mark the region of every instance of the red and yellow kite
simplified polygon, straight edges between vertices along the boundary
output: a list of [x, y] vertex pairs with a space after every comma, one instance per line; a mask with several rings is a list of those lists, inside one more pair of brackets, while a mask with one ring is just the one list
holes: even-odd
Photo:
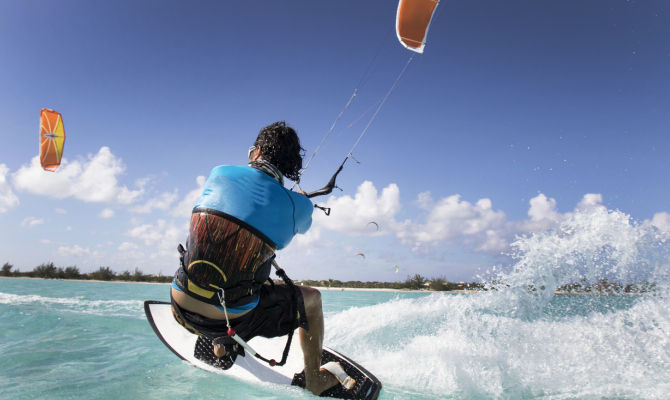
[[61, 163], [62, 156], [65, 139], [64, 127], [61, 114], [55, 111], [48, 109], [41, 109], [40, 136], [40, 160], [42, 168], [47, 171], [55, 171]]

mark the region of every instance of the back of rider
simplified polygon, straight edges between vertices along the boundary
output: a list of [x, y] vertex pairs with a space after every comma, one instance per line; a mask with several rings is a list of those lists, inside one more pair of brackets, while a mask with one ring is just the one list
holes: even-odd
[[[209, 319], [224, 320], [226, 313], [219, 303], [217, 293], [222, 288], [226, 291], [226, 301], [228, 317], [234, 320], [250, 313], [260, 304], [266, 309], [271, 298], [275, 302], [289, 301], [294, 293], [281, 285], [262, 287], [258, 284], [268, 279], [275, 250], [285, 247], [296, 233], [305, 233], [311, 224], [312, 203], [303, 195], [287, 190], [274, 178], [255, 168], [244, 166], [218, 166], [213, 169], [206, 183], [202, 194], [192, 213], [186, 252], [182, 255], [183, 265], [176, 275], [171, 288], [172, 298], [179, 308]], [[266, 299], [258, 299], [263, 291]]]

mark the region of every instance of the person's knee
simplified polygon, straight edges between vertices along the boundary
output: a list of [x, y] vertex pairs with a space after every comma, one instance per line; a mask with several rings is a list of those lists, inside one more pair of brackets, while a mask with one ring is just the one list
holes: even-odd
[[322, 308], [321, 294], [319, 290], [309, 287], [300, 287], [303, 297], [305, 308], [307, 315], [309, 315], [314, 312], [321, 312]]

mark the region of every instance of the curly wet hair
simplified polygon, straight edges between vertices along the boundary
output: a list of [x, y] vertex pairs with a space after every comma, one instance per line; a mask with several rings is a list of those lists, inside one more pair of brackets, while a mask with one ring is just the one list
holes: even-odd
[[299, 172], [302, 168], [302, 162], [304, 149], [302, 148], [296, 131], [291, 127], [286, 125], [285, 121], [278, 121], [267, 126], [261, 129], [254, 143], [254, 146], [260, 147], [263, 159], [274, 165], [287, 178], [296, 181], [299, 179]]

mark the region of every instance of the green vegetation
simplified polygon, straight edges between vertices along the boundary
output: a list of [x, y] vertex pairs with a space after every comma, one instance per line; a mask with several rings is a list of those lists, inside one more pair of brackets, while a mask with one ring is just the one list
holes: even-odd
[[126, 270], [122, 274], [118, 274], [106, 266], [102, 266], [96, 271], [89, 273], [81, 273], [77, 266], [60, 267], [56, 267], [53, 262], [47, 262], [35, 267], [32, 271], [24, 272], [15, 269], [13, 265], [9, 263], [5, 263], [0, 271], [0, 276], [11, 277], [24, 277], [50, 279], [98, 280], [105, 281], [153, 282], [168, 283], [172, 281], [172, 276], [144, 274], [136, 268], [133, 274]]
[[296, 283], [309, 286], [313, 286], [335, 288], [354, 288], [377, 289], [417, 290], [451, 291], [458, 290], [481, 290], [484, 286], [478, 283], [456, 282], [449, 282], [443, 277], [433, 278], [429, 279], [417, 274], [412, 276], [408, 276], [404, 282], [382, 282], [374, 281], [370, 282], [352, 281], [342, 281], [333, 279], [323, 280], [304, 280], [296, 281]]
[[[90, 273], [81, 273], [76, 266], [56, 267], [53, 262], [43, 263], [28, 272], [22, 272], [6, 261], [0, 270], [0, 277], [25, 277], [49, 279], [63, 279], [86, 280], [140, 282], [147, 282], [168, 283], [172, 281], [172, 276], [144, 274], [136, 267], [133, 273], [127, 270], [119, 274], [113, 271], [107, 266], [100, 266], [98, 270]], [[342, 281], [334, 279], [322, 280], [295, 280], [297, 284], [322, 287], [335, 288], [388, 289], [409, 290], [453, 291], [460, 290], [486, 290], [483, 284], [479, 283], [455, 282], [449, 282], [444, 276], [429, 278], [417, 274], [406, 277], [405, 281], [399, 282], [382, 282]], [[581, 282], [561, 286], [557, 289], [557, 293], [576, 294], [616, 294], [653, 292], [656, 288], [656, 283], [644, 282], [623, 285], [619, 283], [602, 280], [596, 283]], [[530, 291], [545, 290], [544, 285], [538, 288], [528, 287]], [[275, 280], [278, 284], [282, 281]]]

